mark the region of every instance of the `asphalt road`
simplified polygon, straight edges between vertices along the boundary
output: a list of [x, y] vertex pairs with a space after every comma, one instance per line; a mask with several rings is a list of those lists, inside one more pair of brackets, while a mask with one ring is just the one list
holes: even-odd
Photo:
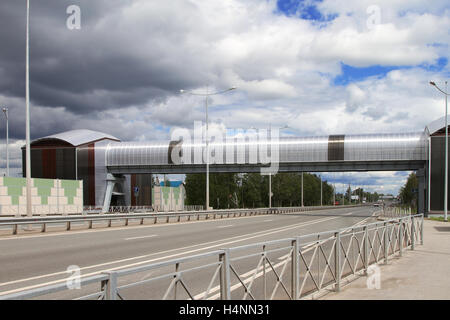
[[[25, 288], [29, 289], [41, 286], [65, 281], [69, 275], [66, 269], [70, 266], [79, 266], [83, 277], [114, 269], [119, 269], [207, 252], [213, 250], [238, 246], [259, 242], [302, 235], [352, 226], [363, 221], [371, 221], [371, 216], [378, 209], [371, 207], [322, 210], [298, 214], [256, 216], [169, 224], [136, 226], [91, 230], [86, 230], [23, 236], [0, 237], [0, 294], [12, 293]], [[149, 296], [146, 290], [135, 290], [130, 297], [138, 299], [158, 297]], [[74, 297], [82, 292], [72, 292], [59, 294], [52, 297], [57, 299]], [[164, 293], [162, 288], [153, 292]], [[251, 269], [250, 264], [246, 269]], [[196, 276], [201, 278], [201, 273]]]

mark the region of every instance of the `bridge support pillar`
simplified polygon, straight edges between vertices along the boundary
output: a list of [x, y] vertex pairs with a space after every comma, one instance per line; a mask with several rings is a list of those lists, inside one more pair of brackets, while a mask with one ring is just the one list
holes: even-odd
[[426, 195], [426, 178], [425, 169], [421, 169], [417, 170], [416, 174], [418, 181], [418, 213], [426, 213], [426, 207], [425, 203]]
[[116, 184], [122, 184], [122, 190], [126, 190], [125, 189], [123, 185], [124, 181], [124, 177], [117, 177], [113, 175], [108, 173], [107, 178], [107, 186], [105, 194], [103, 207], [101, 212], [105, 213], [109, 212], [109, 210], [113, 193], [114, 188]]

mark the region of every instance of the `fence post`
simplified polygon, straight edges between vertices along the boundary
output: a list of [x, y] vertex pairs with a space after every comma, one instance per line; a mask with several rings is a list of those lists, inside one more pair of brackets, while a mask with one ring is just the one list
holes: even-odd
[[389, 236], [388, 229], [388, 225], [385, 221], [384, 226], [384, 238], [383, 236], [384, 244], [384, 252], [385, 264], [388, 264], [389, 246], [388, 240]]
[[223, 253], [220, 254], [219, 258], [222, 264], [221, 263], [220, 276], [220, 294], [221, 300], [231, 300], [231, 289], [230, 266], [230, 256], [229, 249], [225, 249], [224, 248]]
[[414, 250], [415, 248], [415, 225], [414, 218], [415, 217], [411, 216], [411, 250]]
[[421, 217], [421, 221], [420, 234], [420, 244], [423, 245], [423, 240], [424, 224], [424, 216], [422, 213]]
[[291, 296], [292, 300], [298, 300], [299, 298], [299, 279], [300, 275], [299, 258], [299, 251], [300, 247], [299, 242], [300, 242], [299, 238], [296, 238], [296, 239], [292, 241], [292, 245], [291, 270], [291, 277], [292, 281], [291, 290]]
[[367, 274], [369, 262], [368, 264], [368, 237], [368, 231], [367, 226], [364, 226], [364, 244], [363, 248], [364, 254], [364, 272], [366, 276]]
[[341, 270], [341, 249], [340, 251], [341, 245], [341, 236], [340, 231], [339, 231], [335, 233], [336, 240], [335, 243], [335, 276], [336, 278], [335, 291], [338, 292], [340, 291]]
[[104, 299], [107, 300], [116, 300], [117, 298], [117, 273], [113, 271], [109, 271], [107, 272], [103, 272], [103, 273], [108, 275], [108, 279], [103, 281], [102, 282], [102, 291], [104, 291]]
[[402, 256], [403, 238], [403, 223], [402, 219], [400, 219], [399, 230], [399, 236], [398, 240], [399, 244], [399, 254], [400, 258]]

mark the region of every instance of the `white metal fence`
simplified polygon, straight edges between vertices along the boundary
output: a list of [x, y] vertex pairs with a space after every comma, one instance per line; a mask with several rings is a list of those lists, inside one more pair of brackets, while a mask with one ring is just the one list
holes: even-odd
[[[330, 287], [339, 292], [344, 279], [350, 276], [368, 272], [369, 266], [382, 262], [386, 263], [394, 255], [402, 256], [406, 249], [414, 250], [416, 245], [423, 244], [423, 214], [400, 217], [384, 221], [296, 237], [263, 242], [205, 253], [193, 256], [117, 270], [81, 279], [79, 284], [90, 292], [70, 298], [85, 299], [226, 299], [297, 299], [304, 298]], [[53, 285], [1, 296], [0, 299], [24, 299], [36, 297], [45, 298], [68, 289], [65, 283]]]

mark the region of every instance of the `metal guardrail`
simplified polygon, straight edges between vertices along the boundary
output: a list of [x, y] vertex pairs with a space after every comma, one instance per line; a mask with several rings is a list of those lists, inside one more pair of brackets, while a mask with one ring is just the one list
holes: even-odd
[[[104, 299], [108, 300], [125, 299], [132, 292], [128, 289], [139, 287], [153, 299], [290, 299], [295, 300], [307, 297], [332, 287], [339, 292], [344, 279], [363, 272], [368, 275], [370, 266], [382, 262], [386, 263], [394, 255], [402, 256], [404, 250], [408, 248], [414, 251], [416, 244], [423, 244], [423, 214], [419, 214], [342, 229], [311, 234], [298, 237], [270, 241], [213, 251], [193, 256], [108, 272], [80, 280], [80, 286], [84, 287], [97, 283], [100, 288], [93, 293], [76, 298], [80, 299]], [[68, 290], [65, 283], [52, 285], [1, 296], [0, 299], [25, 299], [42, 296]], [[151, 275], [129, 283], [119, 282], [128, 276], [138, 274], [143, 272]], [[158, 292], [164, 293], [158, 297], [150, 295]], [[194, 285], [195, 280], [201, 288]]]
[[404, 216], [413, 214], [412, 212], [412, 208], [391, 207], [390, 207], [383, 207], [382, 212], [379, 217], [390, 218], [402, 217]]
[[[123, 213], [152, 212], [157, 213], [180, 212], [205, 211], [203, 209], [204, 207], [200, 205], [191, 206], [187, 205], [184, 210], [174, 211], [164, 211], [157, 207], [151, 206], [110, 206], [108, 213]], [[358, 206], [359, 205], [340, 205], [338, 206], [318, 206], [296, 207], [279, 207], [277, 208], [290, 209], [294, 208], [297, 210], [302, 211], [306, 211], [322, 209], [337, 208], [342, 208]], [[103, 207], [91, 206], [83, 206], [83, 213], [96, 214], [103, 213], [102, 211]], [[231, 209], [214, 209], [214, 211], [245, 210], [250, 210], [265, 209], [263, 208], [233, 208]]]
[[112, 221], [124, 221], [124, 225], [128, 226], [130, 220], [139, 220], [142, 226], [145, 220], [152, 219], [153, 223], [164, 222], [168, 223], [175, 222], [212, 219], [249, 216], [267, 214], [279, 214], [336, 208], [344, 208], [344, 206], [336, 207], [308, 207], [270, 208], [248, 209], [216, 210], [191, 212], [193, 211], [159, 213], [149, 213], [137, 214], [133, 213], [123, 214], [107, 214], [85, 215], [37, 217], [4, 218], [0, 218], [0, 227], [5, 226], [11, 226], [13, 235], [18, 234], [19, 225], [41, 225], [41, 232], [47, 232], [47, 225], [56, 224], [66, 224], [66, 230], [69, 231], [72, 227], [72, 223], [80, 222], [87, 223], [89, 229], [93, 229], [93, 222], [108, 222], [107, 226], [112, 227]]

